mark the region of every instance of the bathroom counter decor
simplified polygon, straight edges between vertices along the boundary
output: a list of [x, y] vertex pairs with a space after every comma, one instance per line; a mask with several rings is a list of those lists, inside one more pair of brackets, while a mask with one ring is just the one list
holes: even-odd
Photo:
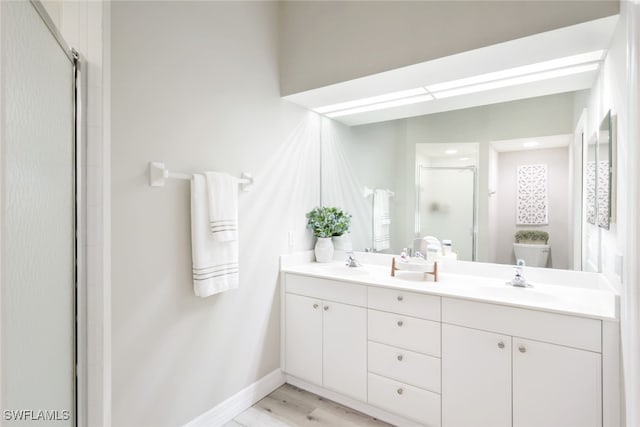
[[392, 257], [391, 273], [391, 277], [395, 277], [397, 271], [401, 271], [424, 272], [424, 278], [426, 279], [428, 275], [433, 275], [435, 283], [438, 281], [438, 262], [430, 262], [423, 260], [408, 260], [396, 259], [396, 257]]

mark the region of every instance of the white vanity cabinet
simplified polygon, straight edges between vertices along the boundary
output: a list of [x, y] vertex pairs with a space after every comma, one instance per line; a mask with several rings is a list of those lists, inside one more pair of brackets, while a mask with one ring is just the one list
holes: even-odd
[[432, 427], [440, 426], [441, 402], [441, 345], [440, 297], [436, 296], [376, 287], [368, 287], [368, 337], [369, 341], [368, 354], [368, 403], [419, 422], [423, 425]]
[[[442, 402], [444, 427], [508, 427], [537, 427], [541, 426], [588, 427], [602, 426], [602, 358], [600, 346], [601, 322], [596, 320], [455, 299], [443, 298], [443, 319], [442, 338]], [[528, 339], [528, 335], [534, 335], [536, 339]]]
[[443, 395], [442, 406], [442, 425], [449, 427], [510, 427], [512, 419], [511, 406], [511, 337], [464, 327], [442, 324], [442, 373], [443, 377], [442, 390]]
[[285, 333], [284, 338], [285, 370], [288, 374], [360, 400], [366, 400], [367, 386], [367, 325], [366, 300], [366, 287], [294, 275], [287, 275], [285, 301]]
[[292, 383], [396, 425], [438, 427], [607, 427], [619, 424], [610, 421], [611, 407], [605, 396], [603, 404], [603, 379], [611, 368], [603, 368], [603, 353], [612, 354], [610, 344], [603, 345], [603, 322], [598, 319], [449, 295], [445, 286], [430, 288], [432, 293], [373, 284], [363, 284], [291, 273], [284, 275], [283, 369]]

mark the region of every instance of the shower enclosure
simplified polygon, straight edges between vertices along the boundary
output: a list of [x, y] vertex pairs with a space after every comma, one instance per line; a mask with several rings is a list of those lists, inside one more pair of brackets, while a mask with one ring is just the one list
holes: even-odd
[[77, 332], [78, 236], [79, 201], [77, 189], [78, 151], [78, 101], [79, 63], [77, 54], [69, 48], [38, 1], [0, 2], [1, 44], [1, 83], [0, 186], [1, 190], [0, 235], [1, 383], [2, 425], [38, 426], [47, 425], [73, 426], [77, 423], [76, 397], [77, 393]]
[[416, 237], [434, 236], [440, 240], [447, 239], [453, 241], [453, 249], [457, 254], [459, 260], [470, 261], [476, 260], [476, 166], [453, 167], [443, 166], [438, 167], [420, 165], [418, 169], [417, 184], [416, 223]]

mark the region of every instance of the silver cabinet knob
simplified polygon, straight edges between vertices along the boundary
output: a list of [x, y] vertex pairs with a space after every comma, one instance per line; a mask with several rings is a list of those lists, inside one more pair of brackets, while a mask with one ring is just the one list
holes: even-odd
[[397, 358], [398, 361], [402, 361], [403, 359], [403, 355], [398, 355]]
[[324, 306], [324, 310], [327, 311], [329, 310], [329, 306]]
[[316, 303], [317, 304], [313, 304], [313, 308], [316, 309], [318, 308], [318, 304]]
[[526, 347], [524, 345], [520, 345], [519, 347], [519, 351], [522, 353], [525, 353], [526, 351]]
[[505, 346], [504, 341], [503, 343], [502, 341], [498, 343], [498, 347], [501, 349], [505, 348]]
[[398, 297], [397, 295], [397, 300], [399, 301], [403, 301], [403, 297], [404, 296], [400, 295]]
[[401, 395], [403, 394], [403, 390], [402, 388], [398, 388], [397, 390], [397, 394]]
[[400, 320], [398, 322], [397, 320], [397, 324], [399, 327], [403, 326], [403, 322], [404, 321]]

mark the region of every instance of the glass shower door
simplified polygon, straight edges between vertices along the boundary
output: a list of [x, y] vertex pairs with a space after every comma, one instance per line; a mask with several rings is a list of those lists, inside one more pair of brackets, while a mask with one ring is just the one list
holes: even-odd
[[458, 256], [459, 260], [470, 261], [475, 260], [475, 167], [431, 167], [421, 166], [419, 170], [419, 192], [418, 196], [419, 218], [419, 237], [434, 236], [441, 241], [445, 239], [452, 240], [453, 250]]
[[2, 424], [8, 426], [72, 426], [75, 421], [75, 204], [74, 64], [68, 52], [60, 46], [33, 4], [27, 1], [1, 2], [2, 34], [2, 87], [3, 95], [1, 180], [2, 184], [1, 275]]

